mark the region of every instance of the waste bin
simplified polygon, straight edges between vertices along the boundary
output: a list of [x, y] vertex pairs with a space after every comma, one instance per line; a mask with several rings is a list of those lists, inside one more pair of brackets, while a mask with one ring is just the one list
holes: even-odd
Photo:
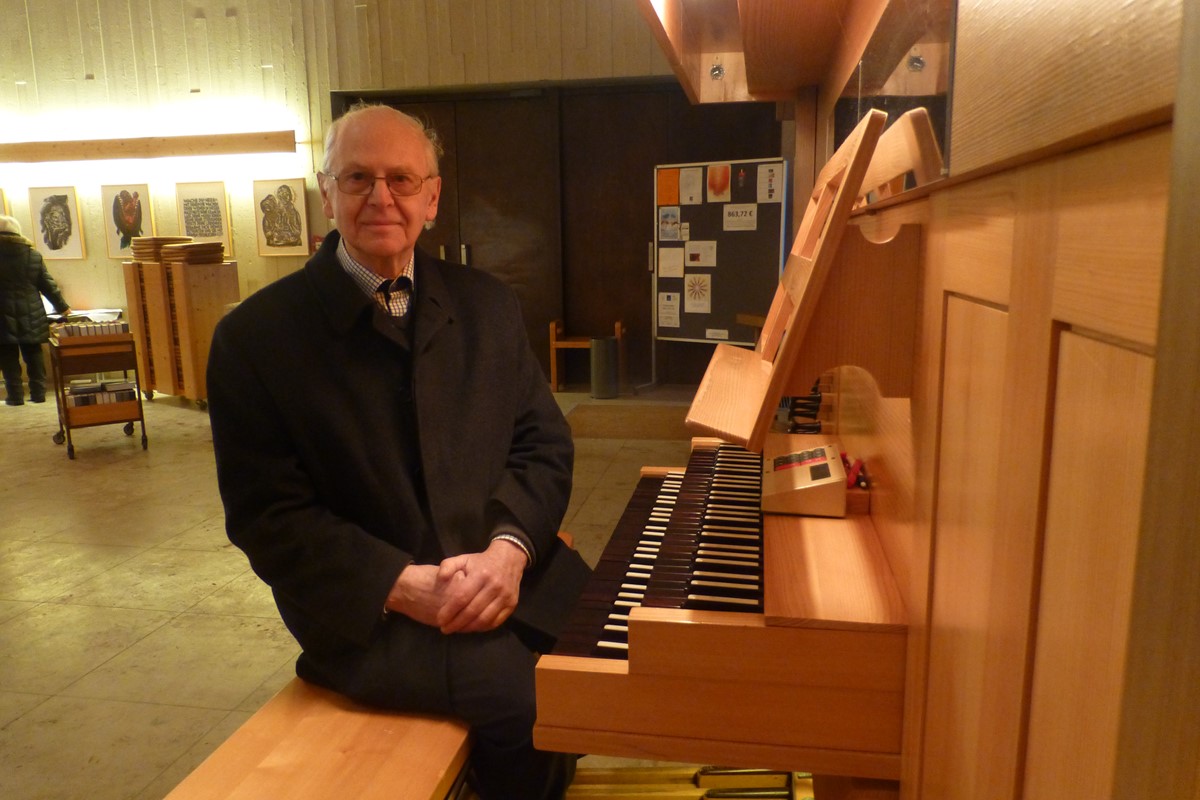
[[594, 337], [590, 339], [591, 397], [598, 399], [609, 399], [619, 397], [618, 376], [618, 344], [615, 336], [608, 337]]

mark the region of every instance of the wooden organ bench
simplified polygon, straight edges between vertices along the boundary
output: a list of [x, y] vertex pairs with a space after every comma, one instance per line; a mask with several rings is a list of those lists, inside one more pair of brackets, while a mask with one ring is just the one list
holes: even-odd
[[360, 800], [440, 800], [458, 797], [469, 748], [467, 725], [451, 718], [376, 710], [360, 706], [342, 696], [295, 678], [270, 700], [167, 796], [167, 800], [209, 800], [241, 798], [353, 798]]

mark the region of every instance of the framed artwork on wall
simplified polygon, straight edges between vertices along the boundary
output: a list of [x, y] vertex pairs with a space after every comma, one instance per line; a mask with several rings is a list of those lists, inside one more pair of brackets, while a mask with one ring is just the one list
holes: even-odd
[[233, 252], [227, 198], [223, 182], [176, 183], [176, 196], [180, 232], [198, 242], [219, 242], [223, 243], [225, 258], [232, 258]]
[[82, 227], [80, 221], [77, 197], [74, 187], [31, 187], [29, 191], [30, 211], [34, 229], [28, 232], [28, 236], [45, 259], [83, 259], [85, 255]]
[[291, 256], [308, 254], [308, 239], [305, 182], [303, 178], [278, 180], [258, 180], [253, 182], [253, 196], [259, 254], [263, 256]]
[[132, 257], [131, 240], [136, 237], [155, 235], [149, 191], [147, 184], [119, 184], [101, 186], [101, 212], [106, 222], [108, 255], [112, 258], [127, 259]]

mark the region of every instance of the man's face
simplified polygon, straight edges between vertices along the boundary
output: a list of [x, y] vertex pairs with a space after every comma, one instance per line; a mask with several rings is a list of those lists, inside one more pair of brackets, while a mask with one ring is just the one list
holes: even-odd
[[[396, 198], [388, 190], [384, 180], [377, 181], [369, 194], [364, 196], [353, 195], [340, 191], [331, 176], [319, 179], [325, 216], [333, 220], [350, 253], [356, 260], [385, 277], [395, 277], [406, 264], [425, 223], [436, 217], [441, 182], [439, 177], [426, 179], [416, 195]], [[430, 166], [423, 135], [386, 110], [364, 112], [349, 121], [338, 135], [331, 161], [331, 175], [358, 170], [376, 176], [405, 172], [422, 178], [428, 175]]]

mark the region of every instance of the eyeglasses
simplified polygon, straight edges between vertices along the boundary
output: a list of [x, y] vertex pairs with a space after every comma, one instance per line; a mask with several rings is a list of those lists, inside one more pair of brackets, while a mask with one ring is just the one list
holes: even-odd
[[433, 176], [420, 177], [409, 173], [392, 173], [380, 176], [375, 176], [363, 171], [350, 171], [337, 175], [328, 175], [336, 182], [338, 190], [348, 194], [362, 196], [371, 194], [377, 182], [383, 180], [388, 190], [393, 196], [400, 197], [413, 196], [419, 192], [424, 182]]

